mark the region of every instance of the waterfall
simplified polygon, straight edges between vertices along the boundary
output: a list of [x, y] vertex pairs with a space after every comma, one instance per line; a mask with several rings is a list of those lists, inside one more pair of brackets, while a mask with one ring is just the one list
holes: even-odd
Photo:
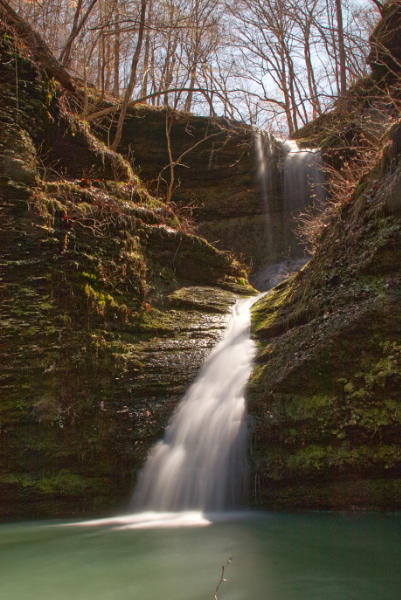
[[259, 257], [270, 256], [274, 256], [280, 243], [277, 237], [277, 216], [281, 211], [280, 193], [277, 193], [278, 172], [279, 146], [273, 135], [263, 131], [254, 130], [254, 147], [257, 163], [257, 180], [260, 196], [262, 200], [261, 211], [262, 224], [260, 230], [258, 238], [258, 253]]
[[221, 342], [215, 347], [179, 405], [162, 440], [154, 446], [139, 477], [133, 500], [135, 510], [172, 511], [193, 509], [208, 510], [220, 510], [232, 507], [239, 502], [246, 483], [246, 433], [244, 389], [251, 371], [256, 346], [250, 337], [250, 308], [257, 298], [239, 299], [233, 310], [231, 321]]
[[299, 213], [303, 209], [314, 199], [324, 200], [324, 180], [320, 150], [315, 148], [300, 148], [295, 140], [282, 141], [277, 139], [271, 134], [257, 130], [254, 133], [254, 141], [257, 164], [257, 175], [264, 207], [266, 213], [279, 212]]
[[261, 190], [265, 210], [268, 210], [269, 204], [269, 196], [271, 200], [273, 184], [273, 165], [276, 158], [275, 153], [274, 140], [273, 136], [268, 133], [257, 130], [254, 135], [254, 141], [257, 160], [257, 175]]
[[255, 265], [255, 269], [250, 279], [251, 283], [259, 290], [267, 290], [284, 278], [300, 268], [307, 260], [304, 249], [296, 234], [298, 215], [310, 206], [318, 207], [325, 199], [324, 180], [319, 149], [299, 148], [296, 142], [291, 140], [287, 141], [278, 140], [271, 134], [257, 130], [254, 134], [254, 144], [257, 163], [257, 173], [264, 220], [264, 234], [259, 243], [259, 253], [261, 257]]
[[283, 211], [287, 210], [296, 214], [303, 210], [306, 206], [315, 200], [324, 200], [324, 179], [322, 171], [321, 155], [319, 150], [308, 148], [300, 149], [295, 141], [289, 140], [283, 143], [283, 149], [285, 154], [283, 174]]

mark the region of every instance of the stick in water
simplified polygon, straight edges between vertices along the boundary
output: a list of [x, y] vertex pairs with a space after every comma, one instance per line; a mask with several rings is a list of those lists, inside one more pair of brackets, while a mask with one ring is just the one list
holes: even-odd
[[225, 570], [232, 561], [232, 557], [229, 557], [227, 561], [221, 568], [221, 574], [220, 579], [216, 587], [216, 589], [214, 595], [214, 600], [218, 600], [218, 592], [220, 587], [223, 583], [227, 581], [228, 580], [224, 577], [225, 571]]

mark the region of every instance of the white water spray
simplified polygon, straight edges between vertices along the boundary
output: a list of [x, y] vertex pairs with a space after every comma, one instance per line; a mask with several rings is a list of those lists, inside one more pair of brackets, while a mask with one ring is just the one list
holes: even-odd
[[246, 298], [238, 301], [233, 310], [232, 319], [223, 339], [213, 350], [176, 411], [163, 439], [152, 450], [140, 475], [133, 502], [135, 509], [159, 511], [197, 510], [220, 510], [234, 506], [240, 499], [246, 480], [246, 433], [244, 389], [250, 375], [256, 346], [250, 337], [250, 308], [257, 298]]

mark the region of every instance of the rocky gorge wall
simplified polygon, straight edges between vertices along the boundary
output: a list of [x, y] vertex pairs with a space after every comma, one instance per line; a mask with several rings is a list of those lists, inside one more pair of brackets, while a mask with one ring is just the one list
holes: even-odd
[[[144, 107], [130, 108], [120, 154], [111, 152], [67, 107], [62, 90], [35, 64], [28, 49], [5, 24], [0, 30], [0, 214], [1, 318], [0, 347], [2, 401], [0, 407], [0, 517], [93, 514], [126, 505], [137, 471], [211, 347], [220, 338], [236, 295], [253, 293], [241, 264], [194, 233], [177, 213], [192, 213], [199, 231], [257, 264], [270, 255], [272, 262], [285, 257], [292, 245], [281, 231], [286, 215], [270, 205], [277, 232], [275, 243], [260, 244], [266, 232], [266, 214], [257, 163], [255, 139], [247, 127]], [[384, 135], [375, 166], [365, 173], [350, 196], [331, 208], [330, 219], [322, 230], [315, 256], [302, 270], [254, 305], [253, 334], [260, 347], [248, 395], [251, 420], [251, 504], [271, 508], [399, 508], [401, 504], [400, 400], [401, 356], [401, 252], [401, 123], [396, 120]], [[356, 94], [349, 119], [339, 110], [326, 118], [329, 130], [315, 123], [302, 133], [303, 144], [324, 142], [326, 155], [339, 161], [339, 147], [346, 141], [354, 141], [361, 131]], [[187, 166], [177, 167], [173, 202], [167, 204], [149, 192], [142, 179], [156, 192], [156, 177], [169, 160], [165, 130], [167, 118], [174, 118], [170, 136], [175, 159], [205, 138], [182, 158]], [[279, 158], [272, 169], [272, 197], [278, 200], [284, 162]]]
[[316, 253], [308, 264], [297, 274], [277, 287], [254, 307], [253, 332], [259, 344], [259, 355], [249, 390], [249, 409], [252, 416], [252, 500], [254, 504], [278, 508], [369, 509], [399, 509], [401, 504], [401, 304], [401, 125], [397, 108], [400, 96], [399, 29], [401, 6], [399, 2], [389, 2], [384, 6], [383, 17], [372, 34], [371, 74], [355, 84], [331, 111], [300, 131], [301, 144], [322, 146], [326, 162], [340, 169], [344, 160], [353, 161], [359, 180], [350, 169], [354, 187], [328, 210], [329, 219], [321, 221]]
[[2, 400], [0, 406], [0, 518], [92, 514], [126, 506], [136, 474], [153, 442], [160, 436], [172, 411], [198, 370], [206, 354], [222, 334], [230, 308], [239, 293], [252, 293], [241, 265], [187, 230], [170, 208], [151, 196], [121, 155], [111, 152], [89, 132], [87, 126], [63, 107], [63, 92], [33, 60], [28, 49], [5, 24], [0, 28], [0, 219], [1, 308], [0, 351]]
[[375, 167], [364, 175], [350, 197], [332, 208], [330, 221], [322, 231], [317, 252], [310, 262], [292, 278], [281, 284], [255, 305], [253, 313], [253, 332], [260, 346], [248, 398], [253, 430], [251, 449], [252, 475], [251, 495], [254, 504], [277, 508], [362, 509], [399, 509], [401, 505], [401, 449], [399, 443], [401, 432], [401, 123], [397, 122], [387, 131]]

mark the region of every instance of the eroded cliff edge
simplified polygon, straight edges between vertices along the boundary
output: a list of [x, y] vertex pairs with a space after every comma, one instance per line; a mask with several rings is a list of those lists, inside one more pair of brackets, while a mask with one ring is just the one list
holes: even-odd
[[[172, 110], [141, 105], [130, 105], [124, 124], [121, 143], [119, 149], [132, 163], [149, 189], [158, 194], [167, 192], [171, 179], [170, 164], [174, 163], [172, 193], [172, 201], [180, 213], [189, 216], [198, 233], [219, 249], [231, 251], [254, 270], [290, 258], [303, 255], [302, 245], [290, 225], [299, 208], [291, 206], [283, 201], [285, 150], [282, 142], [267, 134], [262, 138], [260, 133], [247, 124], [216, 117], [210, 118]], [[94, 119], [92, 126], [106, 143], [112, 139], [115, 125], [106, 119]], [[267, 189], [260, 172], [260, 139], [269, 139], [264, 157], [265, 163], [264, 168], [269, 172]], [[93, 98], [93, 110], [104, 108], [105, 101]]]

